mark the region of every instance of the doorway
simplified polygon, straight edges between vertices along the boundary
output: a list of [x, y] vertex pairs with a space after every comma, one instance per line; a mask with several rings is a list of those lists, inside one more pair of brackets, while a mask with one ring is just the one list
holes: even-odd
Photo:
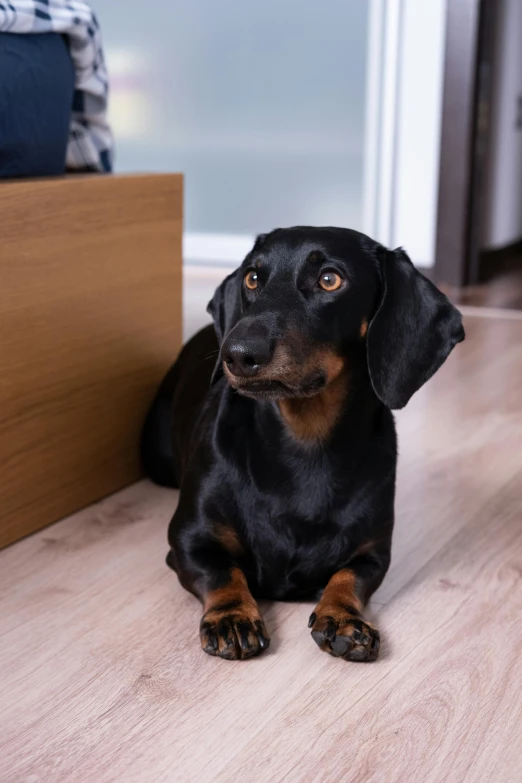
[[474, 305], [522, 309], [522, 51], [519, 44], [522, 37], [522, 4], [517, 0], [456, 0], [448, 5], [441, 154], [436, 271], [437, 282], [448, 287], [459, 302]]

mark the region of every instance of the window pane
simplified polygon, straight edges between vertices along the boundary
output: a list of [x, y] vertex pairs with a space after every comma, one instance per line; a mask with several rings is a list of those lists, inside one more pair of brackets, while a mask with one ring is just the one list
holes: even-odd
[[364, 125], [369, 1], [365, 0], [261, 0], [156, 0], [148, 13], [141, 0], [126, 0], [125, 9], [113, 0], [96, 0], [95, 6], [102, 27], [112, 79], [112, 119], [116, 133], [116, 171], [183, 171], [186, 176], [185, 228], [188, 232], [251, 234], [282, 225], [301, 223], [349, 225], [361, 229]]

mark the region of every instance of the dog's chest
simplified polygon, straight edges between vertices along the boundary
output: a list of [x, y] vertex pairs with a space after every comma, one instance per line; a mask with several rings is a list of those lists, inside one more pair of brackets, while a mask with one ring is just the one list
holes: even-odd
[[299, 492], [289, 492], [257, 498], [255, 505], [242, 520], [243, 535], [248, 549], [249, 577], [257, 594], [277, 599], [307, 597], [323, 587], [328, 574], [342, 563], [351, 547], [352, 532], [350, 522], [350, 508], [339, 509], [332, 500], [330, 493], [324, 489], [311, 483]]
[[356, 455], [332, 454], [325, 450], [294, 455], [290, 452], [267, 453], [266, 449], [248, 447], [243, 462], [236, 462], [230, 497], [234, 497], [234, 517], [245, 548], [244, 567], [256, 595], [278, 599], [311, 597], [324, 587], [332, 573], [345, 566], [355, 551], [373, 531], [376, 513], [381, 505], [383, 488], [379, 477]]
[[331, 570], [335, 570], [348, 546], [346, 539], [341, 530], [327, 518], [311, 520], [287, 514], [260, 520], [258, 525], [253, 525], [248, 531], [250, 559], [250, 580], [256, 593], [271, 599], [302, 598], [312, 595], [323, 587]]

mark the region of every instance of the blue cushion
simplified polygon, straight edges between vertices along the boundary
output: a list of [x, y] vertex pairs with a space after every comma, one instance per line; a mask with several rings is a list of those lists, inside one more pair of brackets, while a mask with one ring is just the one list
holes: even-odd
[[0, 177], [47, 176], [63, 174], [65, 170], [65, 162], [74, 90], [74, 69], [64, 37], [56, 33], [20, 35], [0, 32]]

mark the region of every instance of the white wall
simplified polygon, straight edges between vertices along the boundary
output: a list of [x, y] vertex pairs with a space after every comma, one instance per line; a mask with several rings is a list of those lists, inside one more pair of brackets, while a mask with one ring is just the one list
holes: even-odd
[[522, 98], [522, 0], [497, 0], [499, 14], [495, 46], [495, 64], [493, 73], [491, 143], [489, 157], [489, 170], [487, 176], [487, 200], [484, 223], [483, 247], [492, 250], [522, 239], [522, 123], [517, 115], [521, 112], [518, 105]]

